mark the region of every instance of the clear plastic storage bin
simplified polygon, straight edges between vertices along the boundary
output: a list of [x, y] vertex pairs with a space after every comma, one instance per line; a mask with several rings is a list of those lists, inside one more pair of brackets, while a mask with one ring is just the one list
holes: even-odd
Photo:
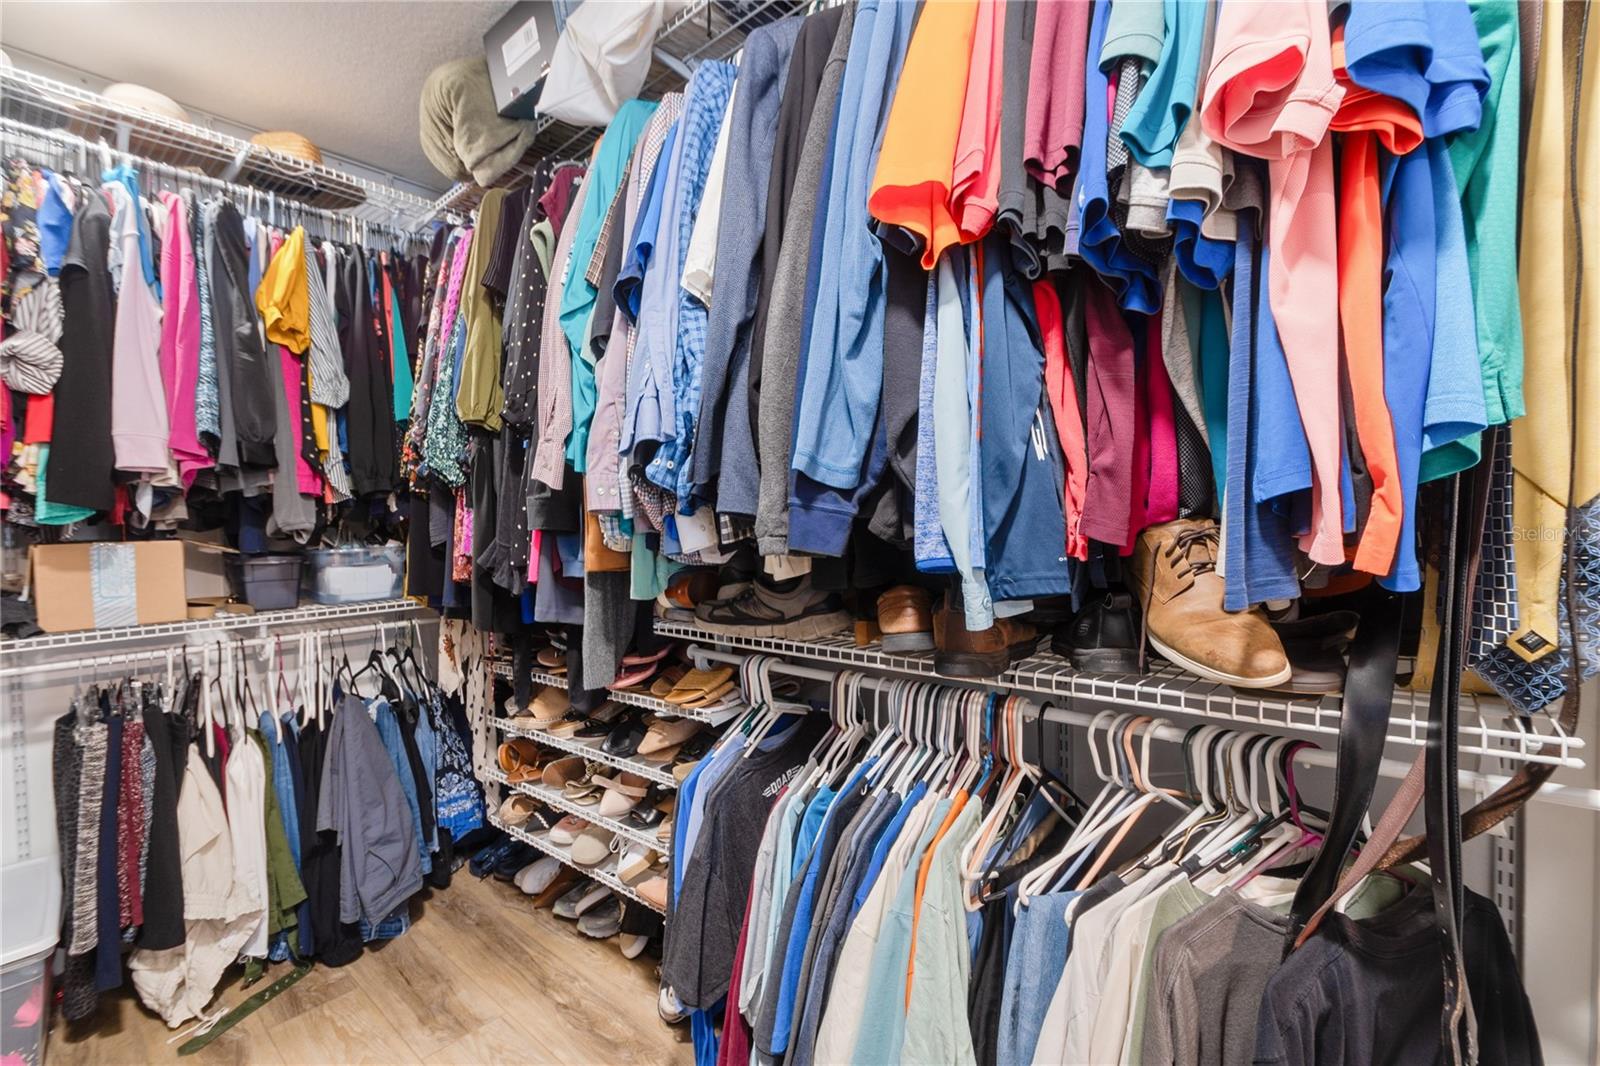
[[226, 557], [226, 570], [236, 597], [258, 610], [295, 608], [298, 604], [303, 559], [297, 555], [247, 555], [231, 554]]
[[405, 554], [403, 545], [392, 544], [376, 547], [348, 547], [307, 551], [310, 598], [318, 604], [346, 604], [399, 598], [403, 591]]
[[61, 883], [56, 855], [11, 864], [0, 869], [0, 1062], [36, 1066], [43, 1061], [50, 1002], [50, 965], [60, 924]]

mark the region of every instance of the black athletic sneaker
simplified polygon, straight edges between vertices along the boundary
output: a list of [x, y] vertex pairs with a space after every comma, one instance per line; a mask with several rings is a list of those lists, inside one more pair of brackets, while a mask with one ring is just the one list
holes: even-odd
[[1141, 673], [1139, 658], [1141, 636], [1139, 610], [1132, 593], [1113, 590], [1086, 605], [1071, 622], [1056, 629], [1051, 639], [1051, 651], [1071, 660], [1075, 669], [1086, 672], [1113, 673]]
[[702, 627], [713, 632], [802, 640], [816, 639], [851, 627], [851, 617], [838, 594], [813, 590], [809, 574], [777, 585], [757, 580], [743, 593], [728, 601], [715, 601], [697, 606], [696, 617]]

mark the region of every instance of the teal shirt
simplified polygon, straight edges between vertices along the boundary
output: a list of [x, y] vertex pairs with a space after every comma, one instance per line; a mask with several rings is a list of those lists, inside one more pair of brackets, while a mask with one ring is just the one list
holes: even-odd
[[1490, 79], [1479, 126], [1458, 132], [1447, 148], [1461, 198], [1477, 340], [1489, 425], [1503, 424], [1526, 413], [1523, 396], [1523, 342], [1518, 285], [1513, 272], [1518, 241], [1521, 58], [1517, 4], [1511, 0], [1470, 0], [1472, 17]]
[[391, 315], [391, 335], [393, 339], [393, 408], [395, 421], [401, 421], [410, 418], [414, 384], [409, 350], [401, 317], [397, 294], [390, 292]]
[[[597, 289], [586, 277], [606, 214], [627, 173], [634, 147], [658, 103], [634, 99], [624, 102], [606, 130], [586, 181], [592, 183], [580, 215], [572, 224], [577, 225], [562, 291], [558, 319], [571, 358], [573, 420], [566, 453], [576, 472], [585, 471], [588, 435], [596, 403], [595, 361], [586, 344], [588, 325], [597, 297]], [[613, 233], [613, 239], [622, 239], [621, 234]]]
[[1165, 33], [1159, 58], [1149, 78], [1130, 109], [1120, 134], [1133, 157], [1144, 166], [1152, 169], [1170, 167], [1174, 148], [1194, 109], [1201, 49], [1205, 30], [1206, 6], [1203, 0], [1164, 0]]

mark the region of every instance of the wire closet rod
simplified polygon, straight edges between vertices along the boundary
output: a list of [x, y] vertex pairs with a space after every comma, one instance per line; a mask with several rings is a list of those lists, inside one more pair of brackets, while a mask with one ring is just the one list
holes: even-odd
[[203, 173], [147, 158], [103, 142], [93, 142], [68, 131], [40, 127], [0, 116], [0, 140], [14, 150], [32, 154], [41, 160], [52, 151], [77, 151], [84, 168], [89, 153], [117, 160], [145, 173], [164, 177], [177, 184], [202, 185], [227, 194], [254, 209], [264, 203], [274, 222], [312, 216], [327, 223], [326, 236], [332, 236], [338, 230], [363, 243], [371, 229], [404, 241], [422, 241], [417, 231], [359, 218], [352, 215], [310, 205], [288, 196], [232, 182]]
[[384, 620], [329, 628], [306, 627], [284, 634], [244, 638], [220, 630], [199, 640], [166, 644], [161, 647], [139, 651], [63, 658], [41, 663], [10, 665], [0, 668], [0, 679], [23, 675], [51, 674], [102, 669], [141, 663], [178, 661], [185, 651], [202, 652], [220, 644], [227, 649], [263, 649], [280, 645], [292, 649], [299, 635], [311, 634], [323, 637], [359, 637], [365, 634], [373, 636], [376, 643], [382, 643], [391, 628], [404, 632], [421, 620], [407, 619], [403, 621]]
[[[1533, 798], [1542, 802], [1600, 812], [1600, 790], [1546, 782]], [[773, 661], [772, 669], [790, 676], [830, 683], [843, 671], [796, 664], [767, 654]], [[1510, 781], [1509, 776], [1460, 769], [1458, 778], [1459, 788], [1489, 792]], [[1042, 709], [1045, 721], [1087, 728], [1096, 716], [1088, 712], [1052, 706]], [[751, 655], [727, 652], [691, 643], [689, 653], [698, 666], [704, 660], [740, 665]], [[1336, 765], [1336, 753], [1318, 748], [1299, 748], [1294, 755], [1295, 761], [1303, 765], [1330, 768]], [[1411, 767], [1411, 762], [1385, 758], [1380, 763], [1380, 776], [1396, 779], [1405, 778]], [[1151, 727], [1147, 732], [1158, 740], [1181, 744], [1187, 731], [1175, 725]], [[897, 679], [866, 675], [862, 685], [882, 692], [893, 686]], [[1037, 717], [1040, 712], [1039, 704], [1031, 698], [1026, 701], [1025, 716]], [[1241, 723], [1218, 723], [1227, 728], [1251, 732], [1267, 732]], [[922, 684], [940, 684], [924, 680]]]

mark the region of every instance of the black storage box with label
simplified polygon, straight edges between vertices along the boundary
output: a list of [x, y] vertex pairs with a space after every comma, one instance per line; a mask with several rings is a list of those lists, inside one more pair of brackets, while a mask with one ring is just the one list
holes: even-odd
[[554, 5], [548, 0], [520, 0], [485, 35], [484, 44], [496, 106], [499, 114], [506, 118], [533, 119], [545, 72], [559, 34]]

